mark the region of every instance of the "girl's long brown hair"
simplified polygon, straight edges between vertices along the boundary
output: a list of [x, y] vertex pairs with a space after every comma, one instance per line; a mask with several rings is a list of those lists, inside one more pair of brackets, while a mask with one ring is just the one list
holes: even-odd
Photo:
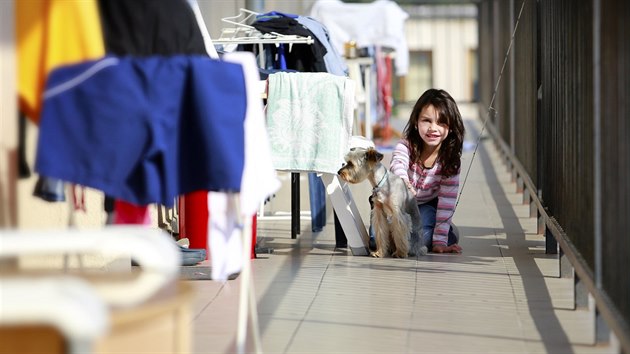
[[417, 163], [421, 155], [423, 148], [423, 142], [417, 129], [418, 119], [423, 108], [428, 105], [432, 105], [438, 113], [438, 122], [446, 124], [449, 129], [449, 133], [446, 139], [441, 144], [437, 159], [442, 164], [442, 175], [448, 177], [457, 174], [461, 166], [461, 159], [463, 143], [465, 131], [459, 110], [453, 98], [446, 91], [439, 89], [429, 89], [422, 94], [415, 104], [403, 132], [403, 136], [409, 144], [410, 156], [410, 164]]

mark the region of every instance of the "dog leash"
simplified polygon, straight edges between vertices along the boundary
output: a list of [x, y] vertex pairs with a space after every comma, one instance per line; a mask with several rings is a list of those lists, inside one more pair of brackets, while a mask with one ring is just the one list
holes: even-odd
[[496, 109], [493, 106], [497, 93], [509, 55], [511, 51], [516, 33], [522, 13], [526, 0], [523, 0], [512, 34], [504, 59], [494, 90], [485, 120], [483, 122], [482, 127], [477, 139], [471, 160], [465, 175], [452, 213], [449, 218], [440, 223], [449, 222], [453, 217], [462, 195], [475, 157], [488, 121], [492, 112], [497, 113]]
[[[372, 192], [372, 196], [369, 198], [375, 197], [377, 193], [381, 188], [386, 180], [389, 173], [388, 169], [386, 167], [385, 172], [385, 173], [377, 185], [373, 188]], [[392, 215], [387, 215], [386, 219], [388, 224], [391, 224], [392, 222]]]
[[385, 169], [385, 173], [384, 175], [376, 186], [373, 188], [372, 195], [375, 195], [382, 186], [387, 177], [389, 172], [387, 171], [389, 170]]

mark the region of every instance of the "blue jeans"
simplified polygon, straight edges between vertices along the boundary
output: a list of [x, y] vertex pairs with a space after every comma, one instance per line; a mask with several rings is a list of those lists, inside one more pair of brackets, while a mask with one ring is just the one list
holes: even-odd
[[309, 185], [309, 194], [311, 214], [311, 224], [312, 232], [321, 232], [326, 224], [326, 192], [325, 187], [320, 177], [318, 177], [316, 173], [308, 173]]
[[[426, 246], [430, 252], [432, 248], [432, 242], [433, 234], [436, 222], [436, 215], [438, 198], [434, 198], [434, 199], [426, 203], [422, 204], [418, 204], [422, 225], [421, 238], [421, 243]], [[459, 240], [451, 225], [449, 230], [448, 237], [447, 245], [457, 244]]]

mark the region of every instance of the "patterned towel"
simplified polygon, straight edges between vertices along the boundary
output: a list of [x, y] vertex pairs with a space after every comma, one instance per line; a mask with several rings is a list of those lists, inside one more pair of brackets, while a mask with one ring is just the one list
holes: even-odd
[[293, 73], [282, 72], [269, 75], [269, 83], [267, 107], [267, 125], [272, 151], [273, 166], [278, 170], [319, 172], [336, 174], [343, 162], [348, 149], [348, 141], [352, 130], [354, 102], [354, 82], [345, 77], [324, 73]]

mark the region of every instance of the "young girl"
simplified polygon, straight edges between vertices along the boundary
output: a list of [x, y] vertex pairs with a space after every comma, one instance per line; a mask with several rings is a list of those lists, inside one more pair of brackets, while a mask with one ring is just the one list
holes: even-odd
[[396, 146], [392, 156], [390, 170], [402, 178], [411, 192], [416, 196], [423, 224], [422, 241], [430, 251], [437, 253], [459, 253], [463, 250], [458, 244], [458, 237], [451, 224], [459, 188], [459, 179], [464, 132], [464, 128], [460, 113], [454, 100], [445, 90], [429, 89], [420, 96], [411, 113], [410, 118], [403, 132], [403, 138]]

